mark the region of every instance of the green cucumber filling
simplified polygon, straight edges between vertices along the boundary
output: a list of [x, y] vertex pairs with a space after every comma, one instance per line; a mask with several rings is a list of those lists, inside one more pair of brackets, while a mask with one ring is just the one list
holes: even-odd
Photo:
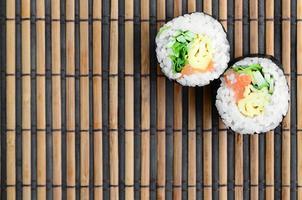
[[272, 94], [274, 89], [274, 81], [272, 76], [268, 74], [264, 74], [262, 66], [259, 64], [250, 64], [252, 65], [240, 66], [233, 66], [233, 70], [238, 73], [240, 74], [244, 74], [249, 75], [252, 77], [252, 86], [256, 89], [260, 90], [265, 87], [267, 88], [269, 93]]

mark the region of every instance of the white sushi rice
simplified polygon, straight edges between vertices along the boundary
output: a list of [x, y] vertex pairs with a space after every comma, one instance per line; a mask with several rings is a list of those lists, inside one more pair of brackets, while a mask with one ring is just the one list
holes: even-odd
[[[230, 58], [229, 51], [230, 48], [228, 43], [227, 36], [221, 24], [216, 20], [210, 16], [203, 13], [199, 13], [195, 12], [197, 13], [188, 14], [173, 19], [165, 24], [166, 30], [157, 35], [156, 39], [157, 49], [156, 47], [157, 58], [163, 73], [170, 79], [174, 79], [181, 84], [185, 86], [203, 86], [209, 84], [213, 80], [218, 78], [224, 71], [227, 67]], [[172, 61], [169, 56], [171, 53], [171, 49], [167, 47], [169, 40], [178, 29], [184, 31], [188, 30], [194, 33], [199, 34], [203, 34], [210, 38], [213, 49], [213, 64], [214, 70], [210, 72], [198, 73], [190, 75], [185, 75], [181, 77], [182, 74], [173, 72], [173, 66]]]
[[275, 128], [279, 125], [283, 118], [286, 114], [288, 110], [289, 100], [290, 96], [289, 93], [289, 89], [284, 75], [282, 71], [274, 62], [269, 59], [265, 58], [251, 57], [247, 57], [235, 63], [235, 65], [248, 65], [256, 63], [260, 64], [263, 68], [263, 73], [272, 75], [274, 79], [275, 83], [275, 87], [272, 95], [270, 103], [266, 106], [264, 112], [260, 115], [256, 116], [252, 118], [244, 116], [239, 110], [234, 99], [234, 95], [233, 90], [226, 86], [224, 78], [220, 78], [222, 82], [220, 87], [217, 92], [216, 102], [216, 106], [221, 117], [226, 126], [238, 133], [245, 134], [250, 134], [257, 133], [266, 132]]

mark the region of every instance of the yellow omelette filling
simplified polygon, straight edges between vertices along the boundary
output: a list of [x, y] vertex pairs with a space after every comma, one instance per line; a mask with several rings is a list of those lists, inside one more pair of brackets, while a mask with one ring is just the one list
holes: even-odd
[[238, 101], [238, 107], [240, 112], [246, 116], [251, 117], [257, 116], [263, 113], [264, 110], [266, 105], [268, 105], [270, 102], [270, 96], [268, 92], [268, 89], [265, 87], [260, 90], [255, 89], [252, 85], [249, 85], [245, 87], [244, 96], [245, 97]]
[[211, 40], [205, 35], [201, 35], [197, 34], [195, 39], [194, 39], [190, 45], [190, 47], [188, 50], [188, 62], [191, 67], [202, 71], [207, 69], [212, 59], [212, 51]]

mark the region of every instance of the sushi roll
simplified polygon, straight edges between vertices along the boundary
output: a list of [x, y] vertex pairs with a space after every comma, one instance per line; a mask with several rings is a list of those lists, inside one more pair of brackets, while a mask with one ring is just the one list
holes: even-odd
[[289, 89], [283, 72], [272, 59], [261, 57], [247, 57], [238, 61], [227, 70], [221, 79], [221, 83], [220, 87], [217, 91], [216, 102], [217, 109], [225, 125], [238, 133], [247, 134], [266, 132], [277, 127], [287, 113], [290, 95], [289, 94]]
[[229, 50], [230, 49], [226, 34], [221, 24], [209, 15], [202, 13], [193, 13], [175, 18], [161, 27], [156, 37], [156, 50], [157, 58], [163, 73], [169, 78], [175, 80], [184, 86], [203, 86], [208, 84], [213, 80], [218, 78], [225, 70], [230, 57]]

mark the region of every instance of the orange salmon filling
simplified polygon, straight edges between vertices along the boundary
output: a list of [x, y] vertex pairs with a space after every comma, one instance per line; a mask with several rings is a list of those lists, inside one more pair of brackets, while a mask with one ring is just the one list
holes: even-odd
[[184, 66], [184, 67], [181, 72], [182, 76], [187, 75], [191, 75], [195, 73], [200, 73], [209, 71], [209, 72], [213, 71], [214, 67], [213, 68], [213, 64], [214, 63], [210, 62], [207, 68], [204, 70], [192, 67], [192, 66], [188, 64]]
[[[245, 87], [249, 85], [252, 81], [252, 77], [250, 75], [242, 74], [238, 74], [233, 72], [235, 71], [231, 70], [227, 72], [226, 71], [225, 77], [225, 81], [228, 87], [232, 88], [235, 95], [236, 102], [237, 102], [243, 98], [244, 98], [244, 95]], [[233, 76], [233, 81], [229, 79], [229, 76]]]

